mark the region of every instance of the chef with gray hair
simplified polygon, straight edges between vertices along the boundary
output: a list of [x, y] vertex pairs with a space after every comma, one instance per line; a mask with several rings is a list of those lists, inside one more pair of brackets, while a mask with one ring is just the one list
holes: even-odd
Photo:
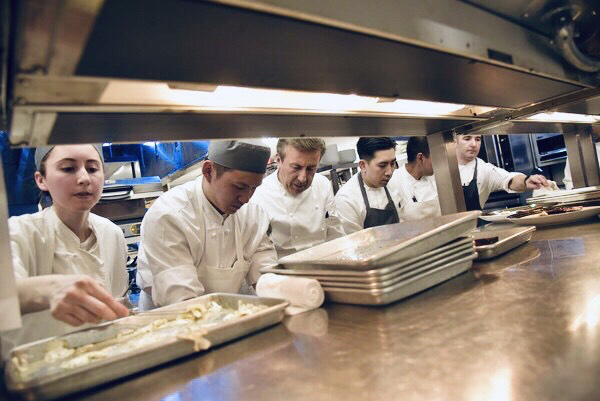
[[172, 189], [157, 199], [145, 215], [141, 228], [141, 241], [138, 260], [138, 284], [142, 290], [140, 298], [140, 308], [145, 310], [170, 304], [213, 292], [253, 293], [252, 287], [257, 281], [262, 267], [271, 267], [277, 264], [276, 252], [268, 235], [269, 218], [259, 205], [248, 203], [256, 188], [261, 184], [270, 155], [270, 149], [257, 141], [211, 141], [208, 152], [208, 159], [202, 164], [202, 175], [195, 180]]

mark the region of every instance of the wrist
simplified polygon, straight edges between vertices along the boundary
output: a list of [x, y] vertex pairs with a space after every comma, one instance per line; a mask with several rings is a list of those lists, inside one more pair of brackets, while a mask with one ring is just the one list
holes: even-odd
[[527, 180], [532, 176], [530, 175], [525, 175], [525, 177], [523, 181], [524, 185], [527, 186], [526, 181], [527, 183]]

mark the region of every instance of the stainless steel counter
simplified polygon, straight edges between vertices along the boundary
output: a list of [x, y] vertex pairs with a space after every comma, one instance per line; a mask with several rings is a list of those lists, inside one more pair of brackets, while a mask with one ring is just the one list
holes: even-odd
[[[386, 307], [362, 307], [332, 304], [297, 321], [288, 322], [216, 349], [69, 399], [76, 400], [306, 400], [392, 400], [600, 400], [600, 238], [600, 220], [559, 228], [538, 229], [531, 242], [489, 262], [476, 264], [473, 270], [424, 293]], [[290, 332], [287, 326], [305, 333], [301, 334]]]

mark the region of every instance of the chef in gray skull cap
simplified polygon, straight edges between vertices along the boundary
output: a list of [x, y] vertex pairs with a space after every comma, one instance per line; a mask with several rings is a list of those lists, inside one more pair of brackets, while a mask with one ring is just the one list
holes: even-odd
[[157, 199], [145, 215], [141, 228], [141, 242], [138, 254], [138, 284], [142, 290], [140, 298], [140, 308], [146, 310], [170, 304], [213, 292], [244, 293], [253, 293], [253, 286], [257, 281], [262, 267], [271, 267], [277, 264], [274, 247], [268, 235], [269, 218], [259, 205], [247, 204], [256, 188], [261, 184], [270, 155], [270, 149], [258, 141], [212, 141], [209, 147], [207, 160], [202, 164], [202, 175], [195, 180], [172, 189]]

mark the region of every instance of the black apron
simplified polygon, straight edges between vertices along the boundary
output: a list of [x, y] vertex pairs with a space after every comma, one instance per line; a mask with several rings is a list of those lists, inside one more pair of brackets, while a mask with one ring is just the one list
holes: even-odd
[[482, 210], [478, 191], [477, 180], [477, 168], [478, 162], [476, 158], [476, 163], [472, 180], [468, 185], [463, 185], [462, 187], [467, 211], [478, 210]]
[[364, 221], [363, 228], [367, 228], [390, 224], [399, 223], [399, 217], [396, 208], [388, 190], [387, 187], [384, 187], [388, 201], [388, 203], [384, 209], [371, 208], [369, 203], [361, 173], [359, 171], [358, 176], [359, 184], [366, 207], [366, 216]]

